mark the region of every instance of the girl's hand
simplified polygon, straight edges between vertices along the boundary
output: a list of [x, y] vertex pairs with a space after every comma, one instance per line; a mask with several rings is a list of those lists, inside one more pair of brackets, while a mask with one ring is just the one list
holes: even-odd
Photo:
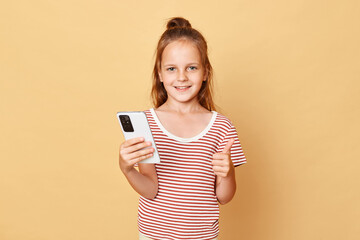
[[151, 142], [146, 142], [145, 143], [144, 138], [140, 137], [141, 138], [135, 138], [127, 140], [120, 145], [119, 156], [119, 163], [121, 171], [125, 174], [129, 172], [134, 169], [134, 165], [139, 162], [148, 158], [152, 156], [154, 151], [154, 148], [150, 148], [142, 149], [143, 148], [151, 146]]
[[214, 173], [219, 177], [223, 177], [224, 178], [234, 173], [234, 167], [231, 159], [230, 152], [231, 147], [235, 140], [234, 138], [231, 138], [227, 143], [225, 147], [221, 153], [215, 153], [213, 156], [213, 162], [212, 160], [213, 169]]

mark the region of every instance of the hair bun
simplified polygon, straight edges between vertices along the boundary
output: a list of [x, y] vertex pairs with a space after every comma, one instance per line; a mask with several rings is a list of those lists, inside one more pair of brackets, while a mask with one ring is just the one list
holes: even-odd
[[167, 29], [176, 28], [176, 27], [185, 28], [191, 28], [191, 25], [189, 21], [181, 17], [176, 17], [171, 19], [170, 19], [167, 24]]

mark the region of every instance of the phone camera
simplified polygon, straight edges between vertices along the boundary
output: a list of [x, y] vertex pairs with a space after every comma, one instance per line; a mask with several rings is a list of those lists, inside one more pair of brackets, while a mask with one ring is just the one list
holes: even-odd
[[125, 132], [134, 132], [134, 130], [129, 116], [127, 115], [120, 115], [119, 118], [120, 116], [120, 121]]

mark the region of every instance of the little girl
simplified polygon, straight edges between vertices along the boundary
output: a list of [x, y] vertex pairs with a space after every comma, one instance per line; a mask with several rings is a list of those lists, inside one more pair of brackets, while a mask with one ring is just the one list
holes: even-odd
[[192, 28], [190, 23], [185, 18], [172, 18], [167, 25], [167, 29], [162, 35], [158, 43], [153, 78], [152, 96], [155, 108], [145, 111], [161, 160], [159, 164], [143, 164], [138, 162], [152, 156], [154, 149], [150, 148], [142, 149], [151, 145], [142, 138], [135, 138], [123, 142], [120, 147], [119, 162], [121, 170], [130, 184], [140, 195], [138, 214], [138, 226], [140, 239], [196, 239], [211, 240], [217, 238], [219, 231], [219, 208], [218, 203], [225, 204], [233, 198], [236, 190], [236, 184], [234, 167], [246, 162], [235, 128], [226, 117], [214, 111], [214, 104], [212, 98], [212, 68], [208, 58], [206, 41], [199, 31]]

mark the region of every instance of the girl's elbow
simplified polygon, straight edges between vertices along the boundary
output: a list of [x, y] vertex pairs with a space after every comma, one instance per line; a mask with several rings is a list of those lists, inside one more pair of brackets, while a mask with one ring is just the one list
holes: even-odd
[[228, 194], [217, 198], [220, 205], [224, 205], [228, 203], [232, 200], [234, 196], [236, 191], [234, 191], [230, 194]]
[[218, 199], [218, 201], [220, 205], [224, 205], [228, 203], [233, 199], [231, 198], [229, 199], [221, 199], [223, 200]]
[[158, 187], [155, 188], [151, 191], [143, 195], [143, 197], [144, 197], [151, 200], [156, 198], [158, 191]]
[[152, 200], [156, 198], [157, 194], [157, 192], [151, 194], [147, 197], [145, 198]]

